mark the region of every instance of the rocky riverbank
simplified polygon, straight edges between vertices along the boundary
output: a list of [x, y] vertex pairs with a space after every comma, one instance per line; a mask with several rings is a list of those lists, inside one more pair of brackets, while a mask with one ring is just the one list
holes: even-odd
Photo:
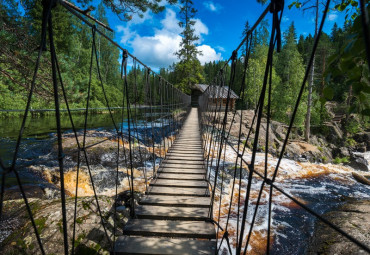
[[[341, 229], [370, 248], [370, 200], [363, 200], [361, 201], [351, 201], [336, 209], [323, 215], [328, 220], [333, 223]], [[367, 254], [367, 252], [363, 250], [358, 246], [330, 227], [322, 222], [317, 222], [315, 229], [316, 229], [309, 244], [307, 254], [311, 255], [318, 254], [335, 254], [342, 255], [346, 254], [350, 255], [355, 254]]]
[[[324, 131], [317, 132], [312, 135], [309, 143], [305, 141], [299, 129], [294, 127], [291, 133], [289, 141], [286, 148], [284, 157], [290, 159], [301, 162], [322, 163], [341, 163], [348, 165], [357, 170], [366, 171], [370, 171], [370, 166], [368, 162], [370, 159], [370, 132], [361, 132], [353, 136], [353, 144], [349, 145], [343, 144], [339, 133], [334, 130], [340, 128], [335, 124], [327, 125]], [[242, 115], [240, 110], [236, 112], [235, 117], [233, 112], [229, 112], [227, 116], [227, 121], [226, 130], [230, 132], [231, 137], [238, 137], [239, 133], [239, 123], [242, 122], [241, 130], [242, 138], [245, 139], [251, 129], [250, 137], [246, 144], [251, 149], [255, 133], [256, 123], [251, 127], [254, 111], [250, 110], [244, 110]], [[274, 156], [278, 156], [284, 141], [288, 128], [286, 125], [276, 121], [271, 121], [269, 133], [269, 153]], [[259, 142], [258, 151], [262, 152], [266, 150], [265, 146], [266, 138], [266, 129], [267, 127], [266, 118], [262, 118], [261, 129], [259, 135]], [[220, 117], [215, 121], [220, 125], [224, 117], [224, 113], [220, 113]]]
[[[115, 203], [113, 197], [103, 196], [99, 196], [98, 199], [101, 215], [99, 214], [98, 205], [94, 197], [90, 197], [78, 198], [77, 203], [75, 233], [75, 254], [109, 254], [110, 246], [113, 241], [114, 217], [114, 207]], [[5, 201], [3, 219], [0, 223], [0, 254], [40, 254], [40, 250], [34, 230], [29, 220], [23, 199]], [[29, 201], [35, 224], [40, 235], [41, 241], [46, 254], [62, 254], [64, 249], [63, 240], [62, 215], [60, 199], [50, 200], [31, 198]], [[74, 198], [67, 198], [66, 206], [67, 216], [67, 230], [69, 242], [69, 254], [72, 248], [74, 213]], [[117, 230], [116, 235], [120, 233], [119, 231], [128, 220], [129, 214], [129, 210], [127, 206], [118, 204], [115, 223]], [[122, 200], [121, 204], [125, 204]]]

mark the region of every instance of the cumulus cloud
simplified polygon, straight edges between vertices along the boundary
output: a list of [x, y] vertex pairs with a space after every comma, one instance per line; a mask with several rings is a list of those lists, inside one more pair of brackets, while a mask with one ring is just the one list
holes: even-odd
[[208, 2], [203, 2], [203, 5], [210, 11], [214, 12], [218, 12], [221, 8], [222, 7], [218, 4], [216, 4], [211, 1], [206, 1]]
[[176, 17], [176, 13], [172, 10], [171, 9], [167, 9], [165, 18], [160, 22], [162, 25], [163, 26], [162, 31], [167, 31], [171, 33], [175, 33], [179, 34], [181, 31], [181, 29], [178, 24], [179, 22], [179, 21]]
[[[178, 61], [178, 60], [175, 54], [180, 48], [180, 43], [182, 39], [180, 35], [182, 30], [178, 25], [179, 21], [176, 16], [176, 12], [168, 8], [167, 7], [165, 16], [159, 23], [159, 27], [153, 29], [153, 35], [149, 35], [143, 36], [136, 32], [130, 25], [117, 27], [118, 32], [123, 33], [120, 39], [120, 42], [132, 47], [133, 51], [132, 52], [135, 56], [149, 66], [153, 68], [166, 67]], [[206, 61], [207, 62], [221, 59], [221, 54], [216, 52], [217, 51], [208, 45], [201, 45], [197, 47], [204, 54], [198, 58], [203, 65]], [[195, 33], [199, 38], [197, 43], [201, 43], [204, 40], [202, 36], [208, 34], [208, 28], [200, 19], [196, 19], [194, 27]]]
[[220, 46], [216, 46], [215, 48], [220, 51], [223, 52], [225, 52], [226, 51], [224, 47]]
[[208, 45], [201, 45], [196, 48], [203, 53], [201, 54], [203, 55], [198, 56], [198, 58], [202, 65], [209, 62], [214, 61], [222, 60], [221, 53], [216, 53], [215, 49], [214, 49]]
[[157, 34], [153, 36], [146, 36], [144, 37], [136, 36], [132, 43], [134, 49], [133, 54], [140, 59], [145, 63], [150, 66], [157, 67], [165, 67], [177, 61], [177, 59], [174, 53], [179, 49], [179, 45], [181, 41], [181, 37], [178, 35], [172, 35], [172, 36], [164, 34]]
[[126, 27], [119, 25], [116, 28], [117, 32], [123, 34], [120, 38], [120, 43], [123, 44], [127, 44], [132, 38], [136, 36], [136, 32], [132, 31], [131, 30], [129, 26]]

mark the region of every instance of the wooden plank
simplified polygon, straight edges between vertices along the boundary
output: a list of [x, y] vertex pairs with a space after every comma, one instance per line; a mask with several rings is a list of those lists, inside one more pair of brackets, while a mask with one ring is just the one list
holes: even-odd
[[178, 143], [180, 144], [174, 144], [170, 147], [173, 148], [177, 148], [181, 147], [186, 148], [202, 148], [204, 147], [200, 144], [192, 144], [180, 143], [182, 144]]
[[135, 210], [135, 215], [140, 219], [146, 219], [169, 220], [179, 220], [202, 221], [208, 220], [209, 208], [202, 208], [180, 207], [169, 207], [163, 206], [143, 205], [139, 205]]
[[197, 197], [183, 196], [179, 197], [175, 196], [168, 196], [154, 195], [150, 195], [143, 198], [139, 201], [139, 204], [146, 205], [170, 206], [181, 207], [197, 207], [208, 208], [210, 207], [210, 203], [211, 201], [209, 197]]
[[200, 137], [196, 138], [178, 138], [174, 140], [174, 143], [184, 143], [188, 144], [199, 143], [203, 144], [203, 143]]
[[204, 161], [204, 158], [200, 157], [188, 156], [188, 157], [177, 154], [178, 155], [172, 155], [166, 158], [166, 160], [175, 160], [192, 161]]
[[172, 180], [158, 179], [156, 180], [155, 180], [150, 183], [150, 186], [172, 187], [183, 187], [202, 188], [207, 188], [208, 186], [207, 182], [203, 181], [191, 180]]
[[204, 161], [204, 158], [202, 156], [188, 155], [181, 154], [177, 153], [178, 154], [167, 154], [167, 158], [169, 159], [182, 160], [180, 159], [189, 160]]
[[174, 143], [187, 143], [191, 144], [194, 143], [198, 143], [202, 144], [202, 141], [200, 137], [198, 138], [180, 138], [176, 139]]
[[150, 186], [147, 193], [151, 195], [165, 195], [174, 196], [172, 195], [179, 196], [194, 196], [205, 197], [209, 196], [209, 192], [208, 189], [202, 188], [195, 188], [175, 187], [164, 187]]
[[169, 156], [175, 156], [188, 157], [203, 158], [203, 154], [199, 149], [199, 151], [194, 153], [190, 152], [185, 152], [179, 149], [175, 150], [169, 150], [167, 154]]
[[204, 152], [203, 149], [197, 148], [184, 148], [178, 147], [176, 148], [172, 148], [167, 152], [175, 152], [185, 154], [194, 154], [194, 153], [198, 155], [203, 155]]
[[199, 129], [197, 128], [191, 127], [193, 128], [183, 127], [179, 133], [180, 134], [176, 137], [180, 137], [184, 135], [185, 138], [194, 137], [201, 137], [199, 133]]
[[177, 147], [186, 148], [194, 148], [203, 149], [203, 146], [200, 144], [193, 144], [181, 143], [177, 143], [175, 144], [174, 144], [170, 147], [173, 148], [179, 148]]
[[123, 233], [127, 235], [156, 236], [167, 237], [178, 237], [195, 238], [216, 239], [216, 234], [215, 229], [212, 223], [208, 222], [190, 221], [155, 220], [145, 219], [130, 219], [124, 227]]
[[204, 145], [200, 142], [193, 142], [179, 141], [175, 141], [172, 146], [180, 145], [183, 146], [185, 145], [186, 147], [186, 145], [191, 146], [197, 146], [201, 147]]
[[145, 255], [149, 254], [158, 255], [165, 255], [169, 254], [180, 255], [207, 255], [216, 254], [217, 245], [216, 241], [202, 240], [193, 240], [173, 238], [166, 238], [144, 237], [122, 236], [117, 239], [114, 249], [114, 254], [119, 255], [140, 254]]
[[171, 147], [181, 146], [182, 147], [196, 147], [203, 148], [202, 144], [200, 143], [186, 143], [180, 142], [182, 143], [178, 142], [180, 143], [174, 143]]
[[203, 155], [203, 150], [198, 149], [196, 150], [188, 150], [182, 149], [176, 148], [178, 149], [171, 149], [167, 152], [170, 153], [180, 153], [186, 155], [195, 155], [193, 154], [199, 155]]
[[187, 169], [196, 169], [205, 171], [204, 166], [204, 164], [191, 165], [187, 165], [183, 163], [164, 163], [166, 164], [161, 164], [161, 168], [174, 168]]
[[201, 161], [182, 159], [184, 160], [174, 159], [169, 158], [164, 160], [163, 159], [162, 164], [168, 165], [166, 164], [174, 164], [191, 165], [200, 165], [200, 166], [204, 165], [203, 160]]
[[173, 146], [172, 145], [171, 150], [187, 151], [193, 151], [193, 152], [195, 151], [200, 154], [204, 153], [203, 152], [203, 148], [202, 147], [198, 147], [182, 146]]
[[164, 167], [159, 170], [158, 169], [158, 173], [164, 173], [181, 174], [201, 174], [205, 175], [206, 173], [205, 169], [198, 168], [194, 168], [182, 169], [178, 167]]
[[194, 174], [205, 174], [206, 172], [205, 168], [201, 166], [193, 165], [189, 165], [181, 167], [181, 165], [177, 164], [165, 164], [167, 165], [162, 165], [158, 172], [166, 172], [175, 173]]
[[184, 151], [189, 150], [197, 150], [197, 152], [202, 152], [203, 150], [203, 148], [202, 147], [194, 148], [188, 148], [184, 146], [170, 146], [172, 147], [168, 149], [173, 150], [186, 150]]
[[205, 178], [205, 174], [185, 174], [169, 173], [165, 173], [161, 172], [163, 173], [159, 173], [157, 177], [158, 179], [162, 179], [179, 180], [204, 180]]
[[200, 136], [198, 137], [188, 137], [184, 138], [186, 137], [182, 138], [182, 137], [176, 139], [175, 142], [196, 142], [198, 143], [202, 141]]

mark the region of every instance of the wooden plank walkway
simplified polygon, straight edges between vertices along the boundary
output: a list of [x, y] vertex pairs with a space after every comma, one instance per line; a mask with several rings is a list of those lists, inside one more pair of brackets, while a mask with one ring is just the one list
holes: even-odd
[[114, 254], [120, 255], [129, 254], [216, 254], [216, 232], [213, 224], [207, 220], [210, 206], [210, 196], [207, 183], [205, 179], [206, 171], [204, 167], [204, 157], [199, 127], [198, 113], [197, 108], [192, 108], [176, 140], [168, 152], [166, 159], [162, 161], [158, 173], [157, 178], [150, 183], [147, 195], [142, 199], [135, 211], [137, 219], [130, 219], [123, 229], [124, 235], [118, 238], [115, 244]]

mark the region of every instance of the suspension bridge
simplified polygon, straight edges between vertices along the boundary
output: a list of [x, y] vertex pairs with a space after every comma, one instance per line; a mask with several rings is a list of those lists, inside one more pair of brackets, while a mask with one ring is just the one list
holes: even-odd
[[[272, 200], [277, 191], [308, 213], [329, 226], [365, 251], [370, 252], [370, 248], [362, 241], [357, 239], [320, 215], [281, 187], [276, 179], [284, 152], [319, 40], [329, 6], [330, 0], [326, 2], [324, 13], [302, 84], [277, 164], [272, 171], [268, 167], [268, 149], [266, 150], [264, 170], [256, 169], [255, 164], [263, 113], [267, 115], [267, 131], [270, 127], [271, 73], [275, 49], [279, 50], [281, 42], [280, 24], [284, 5], [283, 1], [272, 1], [247, 33], [223, 68], [217, 74], [212, 85], [207, 88], [199, 99], [199, 108], [190, 108], [191, 98], [179, 90], [110, 38], [85, 16], [75, 7], [67, 2], [61, 1], [44, 1], [44, 6], [40, 45], [25, 112], [10, 164], [0, 158], [1, 179], [0, 219], [4, 214], [4, 184], [9, 174], [14, 174], [21, 192], [36, 240], [31, 252], [46, 254], [47, 238], [41, 234], [20, 177], [19, 152], [34, 90], [41, 56], [48, 37], [52, 72], [57, 130], [57, 155], [60, 176], [61, 236], [64, 254], [75, 254], [78, 248], [76, 223], [78, 218], [78, 175], [83, 165], [87, 169], [94, 194], [94, 198], [106, 244], [104, 248], [114, 254], [216, 254], [220, 253], [245, 254], [251, 251], [252, 241], [257, 238], [264, 246], [262, 253], [269, 254], [273, 241]], [[90, 91], [87, 93], [84, 129], [79, 131], [75, 127], [53, 40], [53, 7], [58, 3], [91, 28], [91, 55], [90, 78], [94, 61], [100, 85], [105, 96], [106, 106], [112, 118], [112, 136], [92, 144], [85, 141], [88, 131], [87, 121], [89, 112]], [[246, 147], [251, 137], [252, 127], [246, 135], [242, 133], [242, 123], [234, 121], [238, 114], [241, 121], [243, 113], [229, 109], [232, 90], [238, 84], [243, 84], [236, 93], [241, 101], [245, 95], [245, 82], [253, 32], [259, 24], [270, 12], [273, 20], [265, 75], [259, 100], [251, 125], [255, 131], [250, 161], [245, 159]], [[98, 33], [122, 52], [122, 93], [124, 100], [119, 123], [113, 118], [111, 106], [106, 96], [105, 87], [99, 68], [99, 61], [95, 38]], [[104, 215], [99, 194], [95, 188], [89, 151], [95, 146], [113, 140], [117, 142], [116, 157], [115, 161], [117, 173], [115, 177], [116, 193], [114, 198], [112, 215]], [[63, 150], [63, 134], [60, 122], [61, 100], [65, 102], [78, 152], [76, 186], [72, 224], [68, 224], [64, 179], [66, 160]], [[120, 166], [127, 170], [129, 199], [126, 205], [130, 210], [130, 220], [122, 226], [117, 210]], [[135, 199], [138, 183], [134, 176], [134, 164], [141, 164], [146, 195], [139, 199]], [[137, 71], [138, 66], [144, 67], [145, 75], [141, 88], [146, 91], [143, 105], [139, 105], [132, 96], [138, 94]], [[226, 86], [225, 68], [231, 68], [227, 93], [224, 97], [226, 104], [222, 105], [222, 101], [213, 104], [213, 100], [221, 90], [216, 88]], [[256, 237], [255, 228], [262, 209], [267, 222], [263, 234]], [[128, 60], [130, 61], [135, 78], [133, 84], [129, 84], [127, 77]], [[226, 152], [232, 155], [235, 162], [226, 175]], [[232, 137], [229, 130], [233, 127], [238, 129], [238, 137]], [[267, 193], [266, 207], [262, 208], [261, 199]], [[247, 178], [246, 184], [241, 178], [245, 169]], [[236, 63], [242, 64], [243, 70], [236, 70]], [[364, 24], [364, 31], [369, 31], [368, 20]], [[265, 148], [269, 148], [268, 130]], [[242, 46], [246, 49], [245, 55], [240, 53]], [[120, 123], [128, 122], [126, 130]], [[91, 87], [91, 79], [88, 84], [88, 92]], [[143, 117], [137, 118], [140, 110]], [[259, 188], [253, 190], [256, 182]], [[110, 216], [114, 224], [109, 224]], [[224, 193], [227, 186], [229, 194]]]
[[157, 174], [157, 178], [151, 182], [146, 196], [141, 200], [140, 205], [136, 210], [137, 219], [131, 219], [123, 229], [124, 236], [118, 238], [115, 244], [114, 253], [119, 254], [216, 254], [216, 242], [198, 239], [216, 239], [216, 232], [212, 222], [210, 222], [210, 197], [204, 164], [203, 149], [200, 133], [197, 108], [192, 108], [177, 138], [171, 147], [161, 164]]

